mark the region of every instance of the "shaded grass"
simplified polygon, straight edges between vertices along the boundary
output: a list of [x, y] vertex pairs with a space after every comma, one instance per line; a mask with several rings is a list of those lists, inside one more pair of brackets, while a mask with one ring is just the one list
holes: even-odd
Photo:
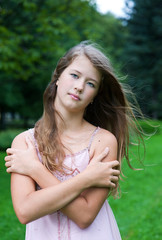
[[[124, 161], [123, 164], [123, 170], [126, 177], [121, 183], [121, 188], [122, 194], [120, 199], [114, 199], [110, 196], [109, 201], [117, 221], [123, 240], [161, 240], [162, 232], [162, 221], [161, 217], [162, 213], [162, 203], [161, 199], [162, 195], [162, 188], [161, 190], [162, 182], [161, 172], [162, 164], [162, 131], [158, 131], [158, 133], [145, 142], [146, 144], [146, 154], [144, 164], [145, 165], [144, 170], [138, 171], [134, 171], [130, 169]], [[0, 157], [0, 240], [23, 240], [25, 235], [25, 226], [19, 223], [13, 209], [10, 193], [10, 175], [6, 173], [6, 170], [4, 166], [4, 158], [5, 154], [1, 152]], [[133, 166], [136, 163], [135, 160]]]

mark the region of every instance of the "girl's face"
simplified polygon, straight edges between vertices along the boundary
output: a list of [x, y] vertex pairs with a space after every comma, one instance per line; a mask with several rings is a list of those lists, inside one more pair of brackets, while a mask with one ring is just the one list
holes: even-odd
[[76, 57], [72, 63], [63, 71], [58, 80], [56, 84], [57, 84], [57, 92], [55, 100], [55, 106], [58, 111], [62, 108], [66, 108], [66, 110], [73, 111], [73, 112], [82, 111], [84, 112], [85, 108], [92, 102], [98, 91], [100, 84], [101, 79], [101, 75], [99, 71], [95, 68], [87, 57], [83, 55]]

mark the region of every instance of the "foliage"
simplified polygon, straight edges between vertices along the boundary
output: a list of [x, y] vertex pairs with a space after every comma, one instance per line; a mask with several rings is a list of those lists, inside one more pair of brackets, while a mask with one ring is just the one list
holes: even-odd
[[3, 150], [5, 150], [10, 147], [13, 140], [19, 133], [23, 131], [22, 129], [8, 129], [4, 131], [1, 131], [0, 134], [0, 148], [1, 152]]
[[103, 15], [97, 12], [94, 0], [63, 0], [59, 1], [43, 0], [8, 0], [2, 1], [0, 9], [0, 53], [1, 57], [0, 66], [0, 82], [1, 86], [0, 91], [1, 96], [0, 101], [1, 123], [3, 119], [3, 112], [18, 112], [24, 118], [28, 118], [37, 119], [42, 114], [42, 95], [44, 90], [50, 79], [53, 70], [58, 60], [64, 53], [69, 48], [81, 41], [89, 39], [100, 43], [107, 51], [111, 56], [115, 63], [119, 62], [119, 56], [123, 45], [123, 41], [117, 41], [123, 31], [122, 22], [110, 14]]
[[56, 65], [58, 60], [65, 52], [68, 49], [79, 42], [88, 39], [99, 43], [109, 57], [115, 67], [117, 75], [120, 77], [125, 66], [128, 68], [129, 78], [128, 82], [136, 93], [141, 107], [144, 113], [155, 118], [162, 118], [161, 104], [162, 98], [161, 68], [162, 62], [160, 57], [162, 50], [160, 42], [162, 33], [160, 25], [162, 20], [161, 17], [161, 4], [160, 0], [153, 1], [149, 0], [140, 1], [138, 0], [126, 0], [127, 3], [134, 3], [129, 11], [129, 17], [124, 21], [115, 17], [111, 13], [103, 14], [99, 13], [96, 9], [95, 0], [58, 0], [54, 1], [50, 0], [9, 0], [0, 2], [0, 53], [1, 57], [0, 62], [0, 82], [1, 86], [0, 91], [0, 127], [3, 128], [4, 112], [19, 113], [26, 122], [30, 119], [36, 120], [42, 115], [42, 98], [43, 92], [51, 77], [52, 72]]
[[128, 71], [130, 75], [129, 83], [137, 94], [137, 98], [144, 113], [151, 117], [156, 118], [162, 118], [162, 83], [161, 79], [162, 71], [162, 47], [161, 43], [162, 35], [162, 2], [159, 0], [142, 0], [144, 1], [136, 0], [127, 0], [127, 6], [132, 6], [129, 10], [129, 17], [127, 20], [128, 26], [129, 36], [126, 47], [126, 57], [129, 61], [128, 67]]
[[[38, 118], [42, 110], [42, 94], [46, 85], [48, 83], [53, 69], [60, 56], [64, 54], [65, 50], [71, 46], [79, 42], [88, 38], [93, 28], [93, 24], [91, 21], [91, 16], [96, 9], [91, 5], [89, 5], [88, 1], [76, 0], [69, 1], [65, 0], [59, 1], [41, 0], [9, 0], [2, 3], [0, 10], [0, 36], [1, 34], [0, 47], [1, 60], [0, 65], [0, 82], [1, 86], [0, 91], [1, 96], [0, 103], [1, 112], [8, 110], [7, 111], [19, 112], [26, 117]], [[88, 25], [92, 27], [87, 28]]]
[[115, 18], [113, 14], [109, 12], [101, 16], [99, 13], [96, 19], [96, 27], [98, 34], [97, 40], [96, 40], [103, 48], [106, 52], [111, 61], [114, 66], [115, 70], [117, 70], [120, 75], [123, 67], [122, 64], [122, 59], [123, 49], [126, 43], [126, 38], [128, 33], [127, 30], [126, 26], [124, 26], [122, 19]]

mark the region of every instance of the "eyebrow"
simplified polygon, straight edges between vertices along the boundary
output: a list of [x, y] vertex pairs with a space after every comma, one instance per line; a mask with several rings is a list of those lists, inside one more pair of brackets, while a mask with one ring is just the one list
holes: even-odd
[[[98, 84], [100, 83], [95, 79], [91, 78], [88, 79], [91, 80], [97, 83]], [[75, 69], [72, 69], [72, 71], [74, 71], [80, 74], [83, 74], [81, 72]]]

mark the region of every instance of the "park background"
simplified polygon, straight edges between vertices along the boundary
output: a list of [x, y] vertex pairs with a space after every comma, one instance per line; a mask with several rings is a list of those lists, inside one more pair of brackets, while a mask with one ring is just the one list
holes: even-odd
[[34, 126], [35, 122], [42, 116], [42, 98], [43, 92], [49, 81], [59, 58], [72, 46], [84, 40], [91, 40], [99, 44], [110, 59], [117, 75], [123, 84], [129, 84], [135, 94], [144, 115], [149, 120], [149, 124], [144, 121], [139, 121], [145, 132], [146, 154], [142, 166], [138, 164], [136, 159], [132, 157], [132, 162], [135, 167], [142, 167], [142, 171], [134, 171], [129, 169], [124, 161], [123, 170], [126, 177], [121, 182], [121, 197], [118, 199], [108, 198], [119, 226], [123, 240], [162, 240], [162, 205], [161, 201], [162, 192], [161, 188], [162, 184], [161, 170], [162, 162], [162, 77], [162, 0], [125, 0], [125, 17], [118, 17], [109, 12], [103, 14], [98, 10], [95, 0], [1, 0], [0, 5], [0, 152], [0, 240], [24, 240], [25, 227], [18, 222], [13, 209], [10, 194], [10, 175], [6, 173], [4, 163], [5, 149], [10, 146], [14, 137], [20, 132]]

